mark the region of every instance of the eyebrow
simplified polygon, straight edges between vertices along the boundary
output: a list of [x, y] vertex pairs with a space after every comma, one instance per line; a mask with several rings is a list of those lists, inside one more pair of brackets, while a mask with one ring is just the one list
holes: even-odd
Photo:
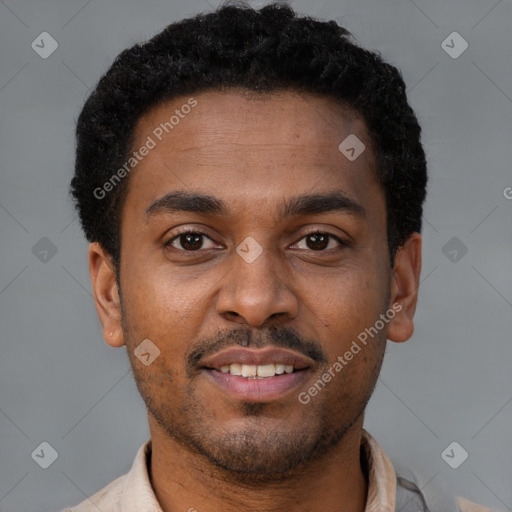
[[[336, 190], [331, 192], [322, 194], [306, 194], [290, 198], [278, 207], [278, 216], [282, 218], [340, 212], [360, 217], [366, 216], [366, 211], [361, 205], [350, 198], [343, 191]], [[204, 215], [225, 216], [229, 215], [229, 207], [223, 200], [207, 195], [199, 193], [178, 191], [169, 193], [154, 201], [145, 211], [146, 219], [161, 213], [191, 212]]]

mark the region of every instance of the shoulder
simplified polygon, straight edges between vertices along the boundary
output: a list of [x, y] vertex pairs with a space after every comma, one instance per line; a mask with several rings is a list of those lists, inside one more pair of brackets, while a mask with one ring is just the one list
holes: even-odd
[[[152, 490], [147, 469], [147, 459], [151, 451], [151, 441], [149, 438], [139, 449], [129, 472], [119, 477], [97, 492], [84, 500], [79, 504], [73, 507], [67, 508], [60, 512], [120, 512], [129, 506], [131, 510], [141, 510], [148, 502], [153, 507], [152, 510], [159, 510], [156, 500]], [[146, 507], [149, 511], [151, 507]]]
[[461, 511], [462, 512], [494, 512], [494, 511], [490, 509], [477, 504], [467, 500], [463, 498], [458, 498], [458, 504]]
[[[419, 485], [415, 478], [410, 480], [402, 477], [397, 476], [396, 510], [403, 512], [463, 512], [495, 512], [495, 511], [460, 497], [456, 497], [452, 494], [447, 492], [445, 488], [439, 485]], [[428, 493], [420, 489], [426, 489], [428, 487]]]
[[392, 462], [377, 442], [364, 428], [361, 436], [362, 460], [366, 461], [369, 483], [369, 488], [368, 492], [372, 499], [369, 510], [379, 510], [407, 512], [493, 512], [492, 510], [465, 499], [457, 497], [454, 493], [447, 490], [440, 478], [435, 479], [438, 473], [433, 476], [427, 476], [421, 471], [412, 471], [410, 467], [404, 467], [396, 461]]

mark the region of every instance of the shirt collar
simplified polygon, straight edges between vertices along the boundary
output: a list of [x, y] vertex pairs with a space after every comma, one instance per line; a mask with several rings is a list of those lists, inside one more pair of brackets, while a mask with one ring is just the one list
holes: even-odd
[[[396, 495], [396, 476], [392, 463], [373, 437], [363, 429], [361, 441], [361, 451], [367, 462], [368, 472], [368, 492], [365, 512], [394, 512]], [[151, 440], [147, 440], [139, 449], [133, 465], [124, 482], [121, 499], [119, 512], [162, 512], [151, 485], [148, 472], [148, 465], [151, 455]]]
[[120, 508], [119, 512], [163, 512], [155, 496], [150, 480], [148, 470], [148, 463], [151, 457], [151, 440], [148, 440], [139, 448], [133, 465], [124, 482], [120, 503]]
[[391, 461], [373, 437], [368, 432], [363, 429], [362, 433], [361, 446], [363, 453], [366, 458], [368, 470], [368, 492], [365, 512], [395, 512], [396, 496], [396, 475]]

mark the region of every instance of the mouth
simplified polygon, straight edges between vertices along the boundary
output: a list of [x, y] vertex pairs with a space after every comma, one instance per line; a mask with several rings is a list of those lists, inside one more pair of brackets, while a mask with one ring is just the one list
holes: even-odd
[[289, 374], [300, 370], [291, 365], [287, 365], [280, 363], [270, 363], [261, 365], [257, 365], [234, 363], [221, 366], [219, 370], [221, 373], [244, 377], [250, 379], [263, 379], [273, 377], [276, 375]]
[[224, 393], [231, 397], [246, 401], [259, 402], [269, 402], [282, 398], [303, 383], [309, 372], [315, 365], [314, 361], [298, 353], [286, 349], [268, 348], [255, 350], [239, 348], [230, 349], [215, 356], [201, 364], [201, 368], [212, 382]]

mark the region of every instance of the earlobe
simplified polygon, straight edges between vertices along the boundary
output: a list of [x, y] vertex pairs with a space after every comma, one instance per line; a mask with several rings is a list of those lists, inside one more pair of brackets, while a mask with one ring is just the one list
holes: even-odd
[[413, 319], [418, 298], [419, 280], [421, 269], [421, 255], [422, 239], [420, 234], [415, 231], [398, 250], [394, 262], [392, 273], [390, 296], [390, 307], [394, 307], [396, 314], [389, 324], [387, 334], [388, 339], [395, 342], [402, 342], [407, 340], [412, 336], [414, 329]]
[[103, 335], [106, 342], [113, 347], [119, 347], [124, 345], [124, 338], [121, 323], [121, 308], [120, 304], [119, 291], [117, 286], [115, 268], [110, 256], [98, 242], [92, 242], [89, 247], [89, 269], [94, 299], [97, 312], [103, 328]]

